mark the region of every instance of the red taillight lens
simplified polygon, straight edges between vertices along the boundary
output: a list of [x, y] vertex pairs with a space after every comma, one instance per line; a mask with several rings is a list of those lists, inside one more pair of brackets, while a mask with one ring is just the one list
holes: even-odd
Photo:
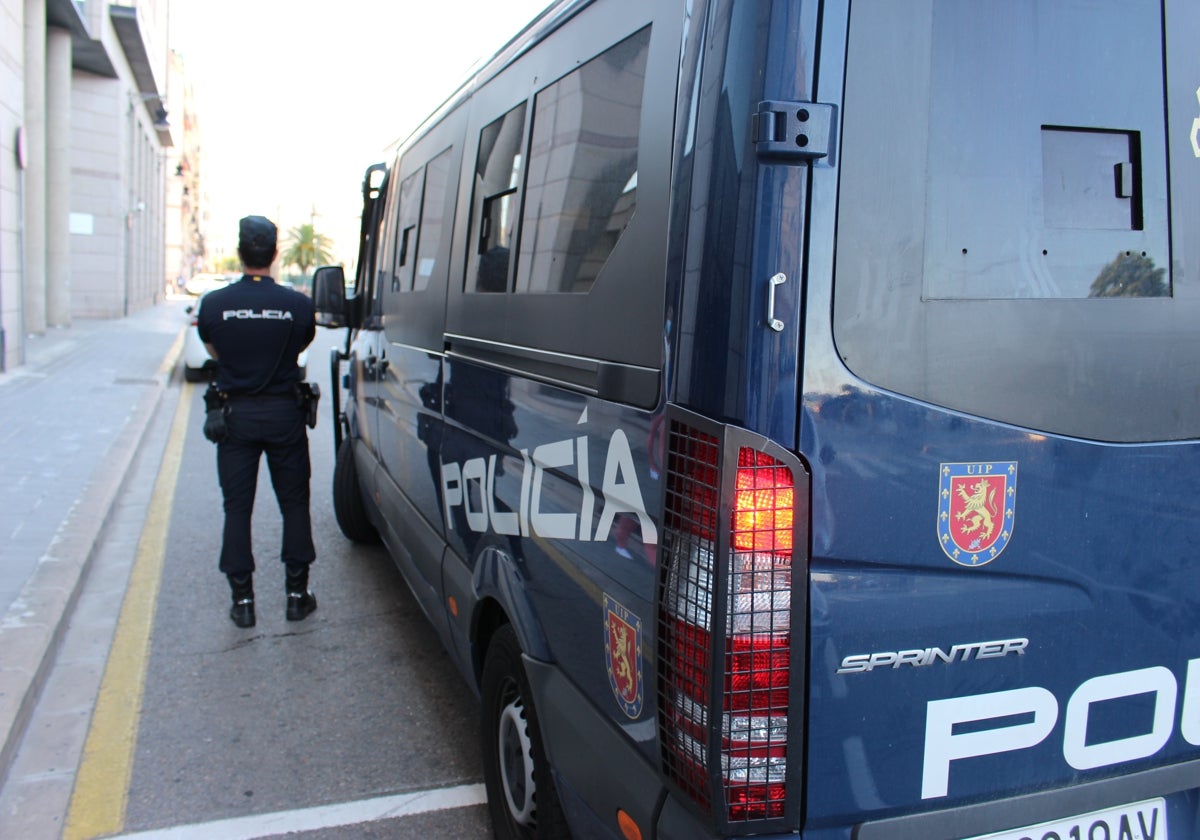
[[[750, 447], [739, 448], [735, 475], [721, 477], [721, 441], [683, 424], [671, 423], [665, 511], [663, 586], [660, 597], [660, 724], [665, 772], [689, 798], [708, 811], [723, 793], [726, 823], [784, 818], [787, 802], [788, 717], [792, 665], [792, 567], [796, 509], [795, 476], [791, 468], [770, 454]], [[716, 525], [723, 519], [729, 524], [728, 542], [718, 546]], [[724, 604], [725, 625], [713, 627], [714, 605]]]
[[706, 541], [715, 539], [718, 504], [717, 484], [719, 445], [715, 438], [699, 433], [685, 437], [672, 436], [678, 447], [671, 452], [667, 480], [668, 501], [665, 524]]
[[791, 645], [790, 641], [792, 566], [795, 498], [793, 472], [769, 454], [748, 448], [739, 449], [732, 514], [724, 710], [725, 720], [725, 789], [730, 821], [782, 817], [785, 811]]
[[[783, 803], [786, 798], [786, 787], [781, 784], [765, 785], [761, 789], [741, 788], [730, 791], [728, 804], [731, 820], [749, 820], [783, 816]], [[773, 803], [769, 806], [764, 806], [764, 803]]]
[[787, 789], [784, 783], [787, 768], [789, 681], [791, 653], [788, 637], [764, 637], [734, 637], [729, 641], [732, 651], [727, 656], [726, 690], [724, 700], [723, 764], [726, 801], [731, 822], [784, 816]]
[[710, 633], [704, 629], [683, 621], [675, 621], [674, 649], [678, 653], [680, 666], [676, 672], [675, 687], [685, 696], [696, 703], [706, 703], [708, 698], [709, 680], [709, 669], [701, 666], [708, 662], [710, 647]]
[[713, 564], [719, 496], [718, 481], [719, 441], [683, 424], [672, 422], [668, 442], [664, 531], [670, 534], [659, 606], [659, 710], [664, 772], [693, 801], [706, 811], [711, 810], [712, 784], [708, 769], [712, 741], [709, 710], [714, 668], [712, 644]]
[[789, 694], [790, 641], [788, 635], [757, 637], [733, 637], [730, 641], [731, 651], [727, 654], [726, 683], [727, 709], [734, 711], [773, 711], [786, 714]]

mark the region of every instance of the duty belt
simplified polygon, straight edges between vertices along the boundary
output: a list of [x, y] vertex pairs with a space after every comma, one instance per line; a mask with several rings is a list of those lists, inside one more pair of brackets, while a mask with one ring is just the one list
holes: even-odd
[[290, 393], [268, 394], [244, 394], [232, 393], [228, 395], [227, 400], [231, 402], [260, 401], [271, 401], [280, 400], [295, 401], [296, 397], [295, 393]]

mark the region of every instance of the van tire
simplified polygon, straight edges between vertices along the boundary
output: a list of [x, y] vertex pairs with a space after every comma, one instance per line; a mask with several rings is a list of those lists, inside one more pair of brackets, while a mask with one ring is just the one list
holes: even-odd
[[489, 811], [495, 837], [499, 840], [566, 840], [570, 835], [546, 757], [532, 695], [522, 662], [520, 645], [511, 626], [506, 624], [497, 629], [488, 647], [481, 682], [482, 717], [481, 744]]
[[336, 521], [345, 536], [353, 542], [368, 544], [379, 543], [379, 534], [368, 518], [366, 508], [358, 481], [357, 472], [351, 440], [345, 437], [337, 450], [333, 479], [333, 504]]

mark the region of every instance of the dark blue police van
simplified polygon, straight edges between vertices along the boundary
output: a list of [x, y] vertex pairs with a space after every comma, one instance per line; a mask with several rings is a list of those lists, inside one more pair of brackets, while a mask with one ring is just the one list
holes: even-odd
[[1200, 4], [1178, 0], [563, 0], [546, 9], [365, 178], [361, 251], [355, 278], [325, 267], [314, 288], [322, 323], [350, 329], [332, 373], [348, 390], [336, 413], [335, 515], [348, 538], [384, 542], [481, 704], [485, 778], [497, 838], [693, 838], [802, 836], [811, 840], [1183, 840], [1200, 837], [1200, 559], [1200, 339]]

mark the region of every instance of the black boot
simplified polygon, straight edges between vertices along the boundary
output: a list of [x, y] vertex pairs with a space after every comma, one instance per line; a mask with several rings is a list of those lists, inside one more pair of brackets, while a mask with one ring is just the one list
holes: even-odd
[[317, 601], [312, 592], [308, 590], [308, 566], [288, 566], [286, 574], [286, 593], [287, 597], [286, 616], [287, 621], [299, 621], [304, 619], [317, 608]]
[[254, 627], [256, 622], [252, 577], [251, 573], [236, 575], [231, 574], [227, 576], [230, 584], [232, 596], [232, 605], [230, 609], [230, 618], [239, 628], [247, 628]]

